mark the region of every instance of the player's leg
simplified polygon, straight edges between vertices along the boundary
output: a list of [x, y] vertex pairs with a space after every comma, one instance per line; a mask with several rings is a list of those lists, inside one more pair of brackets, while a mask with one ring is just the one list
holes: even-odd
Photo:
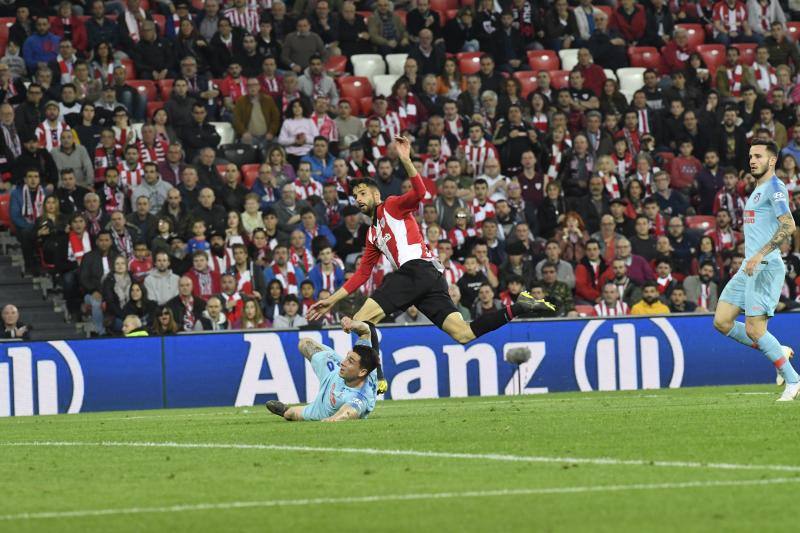
[[388, 389], [388, 383], [384, 376], [381, 361], [381, 354], [379, 344], [379, 339], [377, 329], [374, 323], [367, 321], [364, 322], [370, 327], [370, 340], [371, 346], [378, 355], [378, 360], [376, 368], [377, 378], [377, 394], [385, 394]]
[[372, 324], [378, 324], [386, 315], [386, 314], [382, 306], [374, 298], [367, 298], [367, 299], [361, 308], [354, 315], [353, 319], [356, 320]]
[[728, 302], [720, 300], [715, 311], [713, 324], [717, 330], [731, 339], [747, 346], [755, 348], [753, 340], [747, 335], [744, 322], [735, 320], [742, 310], [738, 306]]
[[[298, 342], [298, 350], [304, 358], [310, 362], [313, 370], [321, 382], [332, 372], [335, 370], [338, 357], [332, 349], [309, 338], [300, 338]], [[270, 400], [265, 403], [267, 410], [271, 413], [291, 421], [299, 421], [305, 419], [302, 415], [304, 406], [296, 406], [290, 407], [278, 400]]]
[[780, 401], [793, 401], [800, 392], [800, 377], [792, 366], [789, 360], [791, 349], [782, 345], [767, 329], [768, 320], [773, 314], [779, 299], [784, 279], [784, 272], [780, 270], [763, 270], [748, 277], [747, 289], [745, 299], [745, 311], [746, 317], [745, 326], [748, 337], [753, 340], [758, 349], [771, 361], [786, 383], [786, 387]]

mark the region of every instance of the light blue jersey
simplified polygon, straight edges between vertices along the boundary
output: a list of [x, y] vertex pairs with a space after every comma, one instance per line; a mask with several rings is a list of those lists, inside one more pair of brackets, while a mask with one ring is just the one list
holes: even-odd
[[[777, 217], [790, 213], [787, 190], [785, 184], [775, 175], [770, 179], [758, 186], [752, 193], [746, 203], [744, 213], [744, 229], [746, 262], [767, 244], [779, 228]], [[784, 264], [781, 258], [780, 251], [775, 249], [763, 259], [768, 263], [760, 268], [784, 270]]]
[[[733, 304], [744, 310], [747, 316], [772, 316], [778, 303], [784, 281], [785, 269], [779, 250], [773, 250], [762, 259], [762, 264], [757, 265], [752, 276], [747, 275], [743, 265], [728, 283], [720, 296], [720, 300]], [[744, 211], [745, 263], [762, 249], [771, 239], [779, 228], [778, 216], [790, 213], [787, 189], [781, 180], [775, 176], [756, 188], [747, 200]]]
[[[332, 348], [325, 346], [325, 349], [314, 354], [311, 359], [312, 366], [320, 381], [320, 389], [314, 401], [304, 408], [302, 414], [304, 420], [321, 420], [337, 413], [343, 405], [348, 405], [357, 411], [360, 418], [366, 418], [374, 409], [376, 401], [377, 371], [373, 370], [360, 388], [352, 388], [347, 386], [344, 380], [339, 374], [340, 364], [343, 358], [335, 352]], [[371, 346], [370, 340], [359, 339], [355, 345]]]

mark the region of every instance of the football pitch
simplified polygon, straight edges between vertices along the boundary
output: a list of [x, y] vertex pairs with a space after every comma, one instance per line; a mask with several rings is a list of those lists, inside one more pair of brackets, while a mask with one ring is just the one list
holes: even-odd
[[780, 391], [774, 385], [507, 397], [381, 402], [368, 420], [332, 424], [288, 423], [257, 407], [103, 413], [3, 419], [0, 423], [0, 531], [260, 531], [678, 531], [778, 531], [796, 524], [797, 495], [800, 491], [800, 403], [775, 404]]

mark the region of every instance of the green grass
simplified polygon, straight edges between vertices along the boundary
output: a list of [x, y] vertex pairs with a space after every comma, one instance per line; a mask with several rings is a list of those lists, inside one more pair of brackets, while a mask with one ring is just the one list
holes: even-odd
[[[779, 389], [762, 386], [393, 402], [381, 402], [369, 420], [337, 424], [289, 423], [266, 413], [264, 407], [105, 413], [0, 419], [0, 531], [349, 531], [676, 531], [766, 531], [793, 528], [800, 471], [760, 468], [764, 465], [794, 465], [800, 455], [797, 440], [800, 404], [774, 404]], [[569, 461], [537, 462], [454, 457], [349, 453], [287, 449], [28, 445], [33, 442], [135, 442], [224, 443], [335, 448], [364, 448], [529, 456], [645, 460], [644, 464], [597, 464]], [[132, 508], [147, 512], [65, 516], [57, 513]], [[222, 508], [151, 511], [155, 508], [223, 503]], [[707, 463], [761, 465], [756, 468], [712, 468]], [[437, 494], [436, 498], [390, 499], [391, 495]], [[650, 461], [700, 462], [692, 466], [662, 466]], [[544, 492], [492, 495], [485, 492], [539, 489]], [[23, 513], [56, 513], [51, 517], [18, 517]], [[251, 507], [231, 507], [230, 502], [258, 502]], [[784, 483], [752, 484], [787, 477]], [[376, 495], [376, 501], [346, 501]], [[319, 498], [334, 500], [322, 502], [300, 501]], [[281, 505], [263, 506], [279, 499]]]

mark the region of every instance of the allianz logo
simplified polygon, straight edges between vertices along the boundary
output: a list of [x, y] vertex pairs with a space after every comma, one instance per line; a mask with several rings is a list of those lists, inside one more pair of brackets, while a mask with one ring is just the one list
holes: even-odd
[[[66, 413], [79, 413], [82, 406], [84, 397], [84, 376], [77, 357], [65, 341], [52, 341], [47, 343], [53, 350], [47, 350], [48, 355], [53, 354], [57, 358], [46, 358], [39, 355], [35, 357], [30, 347], [26, 346], [8, 347], [4, 358], [0, 352], [0, 416], [4, 417], [11, 416], [50, 415], [59, 413], [59, 390], [68, 390], [69, 383], [59, 383], [59, 376], [71, 378], [72, 391]], [[66, 366], [66, 371], [59, 372], [59, 363]], [[5, 357], [11, 361], [5, 362]]]
[[[621, 390], [654, 389], [663, 387], [676, 388], [681, 386], [684, 373], [684, 354], [681, 340], [666, 318], [652, 318], [648, 321], [655, 325], [660, 335], [640, 335], [637, 331], [637, 324], [641, 326], [644, 321], [626, 322], [611, 321], [611, 335], [601, 335], [597, 332], [607, 320], [590, 321], [582, 331], [576, 344], [574, 356], [574, 367], [577, 384], [581, 391], [598, 390], [602, 391]], [[662, 376], [662, 371], [668, 368], [671, 361], [671, 371]]]

